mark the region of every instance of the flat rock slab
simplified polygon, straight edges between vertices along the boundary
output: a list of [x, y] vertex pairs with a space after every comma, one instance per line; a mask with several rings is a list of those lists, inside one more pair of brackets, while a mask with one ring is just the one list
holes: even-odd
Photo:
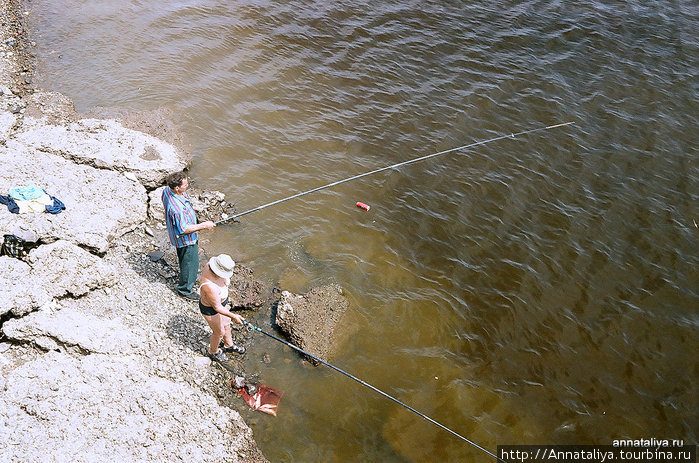
[[77, 119], [71, 104], [59, 93], [39, 91], [30, 96], [23, 124], [14, 135], [14, 139], [18, 142], [39, 151], [49, 152], [60, 155], [77, 163], [91, 165], [95, 167], [133, 173], [143, 185], [153, 188], [158, 187], [169, 173], [182, 170], [186, 165], [182, 155], [174, 146], [151, 135], [125, 127], [116, 119], [95, 119], [91, 118]]
[[42, 188], [65, 204], [66, 209], [57, 215], [44, 212], [17, 214], [10, 213], [7, 207], [0, 205], [0, 233], [7, 234], [18, 228], [33, 231], [43, 243], [63, 239], [93, 249], [100, 253], [104, 253], [113, 239], [132, 229], [145, 220], [147, 196], [145, 189], [140, 183], [130, 180], [119, 172], [76, 164], [60, 156], [34, 149], [10, 140], [4, 147], [0, 147], [0, 158], [3, 162], [3, 168], [0, 172], [0, 183], [3, 187], [2, 195], [7, 195], [10, 188], [32, 184]]
[[0, 111], [0, 143], [5, 143], [10, 136], [14, 127], [17, 122], [17, 117], [13, 113], [6, 111]]
[[14, 370], [0, 381], [0, 461], [101, 461], [236, 462], [241, 460], [230, 448], [249, 448], [247, 441], [252, 441], [252, 431], [246, 426], [237, 412], [227, 407], [219, 406], [214, 397], [205, 396], [187, 384], [150, 376], [147, 364], [138, 356], [117, 357], [99, 354], [76, 358], [59, 352], [50, 352]]
[[126, 326], [119, 319], [108, 319], [84, 313], [72, 307], [67, 307], [60, 310], [41, 310], [20, 318], [10, 319], [2, 325], [2, 331], [7, 338], [19, 342], [33, 342], [43, 349], [48, 350], [58, 350], [60, 346], [68, 348], [75, 347], [82, 352], [112, 354], [133, 354], [140, 353], [144, 343], [133, 333], [132, 329]]
[[41, 246], [31, 251], [26, 262], [6, 256], [0, 256], [0, 280], [10, 283], [3, 289], [3, 296], [0, 300], [0, 316], [10, 312], [17, 316], [25, 315], [48, 303], [55, 298], [60, 298], [68, 295], [81, 296], [93, 289], [110, 286], [114, 283], [117, 273], [117, 269], [96, 256], [67, 241], [62, 240], [48, 245]]
[[[342, 293], [342, 289], [335, 284], [314, 288], [305, 295], [296, 295], [283, 290], [277, 309], [275, 322], [294, 345], [324, 360], [328, 358], [331, 352], [334, 331], [337, 324], [349, 305]], [[317, 366], [319, 362], [309, 358], [312, 363]]]

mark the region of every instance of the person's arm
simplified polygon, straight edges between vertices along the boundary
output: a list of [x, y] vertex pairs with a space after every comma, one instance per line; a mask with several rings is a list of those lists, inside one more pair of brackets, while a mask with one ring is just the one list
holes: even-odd
[[202, 292], [207, 294], [207, 300], [211, 300], [215, 301], [213, 305], [214, 310], [221, 315], [226, 316], [230, 318], [238, 324], [242, 325], [244, 321], [243, 317], [237, 314], [233, 313], [221, 304], [219, 294], [214, 292], [214, 290], [208, 285], [202, 286]]
[[204, 222], [191, 225], [185, 229], [182, 233], [182, 235], [192, 233], [205, 229], [209, 230], [215, 227], [215, 223], [211, 221], [208, 221]]
[[229, 310], [224, 307], [219, 300], [213, 308], [220, 314], [228, 317], [238, 324], [242, 325], [244, 321], [243, 317], [237, 314], [233, 313]]
[[[209, 221], [192, 224], [186, 220], [185, 215], [172, 209], [168, 209], [166, 205], [166, 221], [170, 223], [174, 229], [176, 236], [179, 237], [205, 229], [210, 230], [216, 226], [215, 222]], [[165, 205], [165, 195], [163, 201]]]

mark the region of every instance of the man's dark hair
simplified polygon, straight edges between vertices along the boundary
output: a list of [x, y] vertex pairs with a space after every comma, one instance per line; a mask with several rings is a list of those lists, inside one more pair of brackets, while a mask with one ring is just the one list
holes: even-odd
[[177, 172], [168, 176], [166, 180], [168, 186], [172, 189], [181, 185], [185, 178], [187, 178], [186, 174], [183, 172]]

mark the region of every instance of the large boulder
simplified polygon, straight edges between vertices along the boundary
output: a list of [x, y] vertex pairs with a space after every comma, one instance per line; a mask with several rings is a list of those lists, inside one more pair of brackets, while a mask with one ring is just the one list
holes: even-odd
[[[286, 333], [291, 343], [313, 355], [324, 360], [332, 353], [333, 335], [336, 326], [349, 305], [342, 293], [342, 289], [336, 285], [329, 285], [315, 288], [304, 295], [297, 295], [283, 290], [277, 309], [275, 320], [280, 329]], [[317, 360], [309, 359], [313, 364], [318, 365]]]

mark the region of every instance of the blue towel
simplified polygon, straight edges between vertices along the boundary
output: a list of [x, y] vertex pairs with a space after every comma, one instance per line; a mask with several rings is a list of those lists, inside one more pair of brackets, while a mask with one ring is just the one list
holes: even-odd
[[15, 200], [31, 200], [36, 199], [42, 196], [45, 192], [44, 190], [34, 185], [28, 185], [10, 189], [10, 196]]

